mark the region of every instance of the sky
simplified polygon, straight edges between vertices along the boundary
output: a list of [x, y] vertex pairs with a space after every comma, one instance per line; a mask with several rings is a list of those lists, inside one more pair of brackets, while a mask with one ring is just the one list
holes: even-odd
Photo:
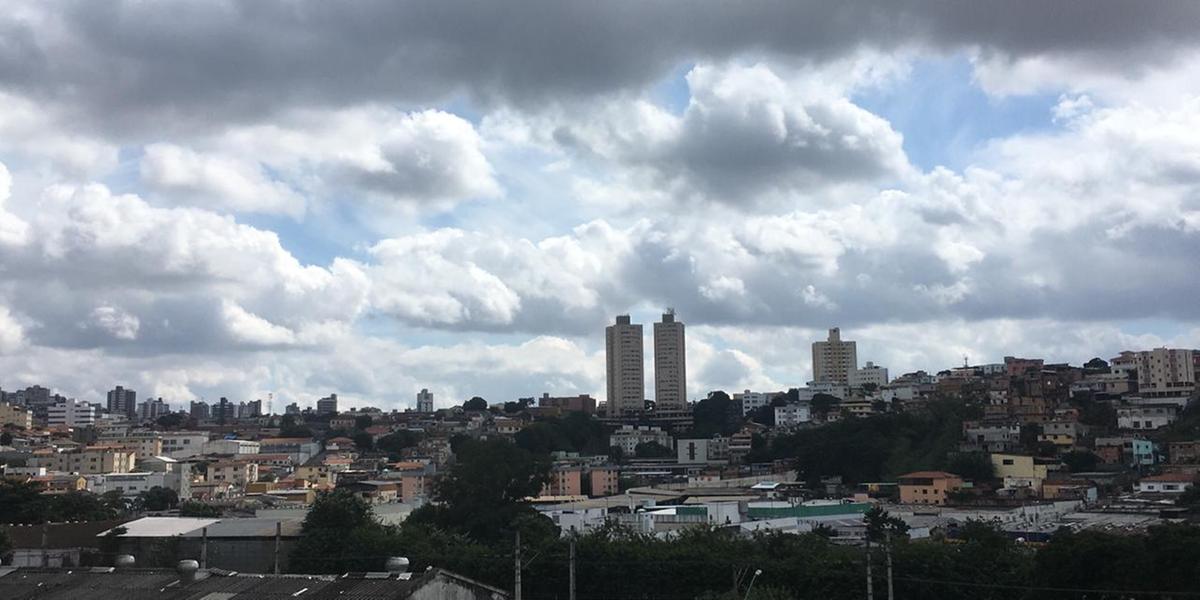
[[37, 383], [91, 402], [119, 384], [178, 405], [194, 400], [267, 398], [304, 405], [335, 391], [347, 406], [410, 407], [423, 387], [444, 407], [478, 395], [495, 402], [542, 394], [604, 396], [603, 329], [619, 313], [649, 326], [669, 306], [687, 326], [688, 394], [695, 399], [714, 389], [772, 391], [803, 385], [811, 376], [810, 344], [835, 325], [858, 344], [858, 355], [898, 374], [1027, 355], [1077, 363], [1131, 349], [1200, 344], [1200, 2], [1083, 0], [988, 3], [660, 0], [476, 2], [267, 0], [165, 1], [9, 0], [0, 14], [0, 387], [10, 391]]

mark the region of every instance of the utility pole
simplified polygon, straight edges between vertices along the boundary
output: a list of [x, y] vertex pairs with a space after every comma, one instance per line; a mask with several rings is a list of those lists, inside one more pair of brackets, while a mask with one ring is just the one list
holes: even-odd
[[522, 572], [520, 534], [517, 530], [515, 540], [515, 558], [514, 567], [515, 571], [514, 596], [515, 600], [522, 600], [522, 588], [521, 573]]
[[574, 539], [572, 538], [570, 542], [569, 551], [569, 600], [576, 600], [576, 544]]
[[41, 566], [44, 568], [49, 567], [48, 546], [48, 536], [49, 522], [47, 521], [43, 521], [41, 529]]
[[274, 550], [274, 575], [280, 575], [280, 560], [281, 538], [281, 521], [277, 521], [276, 526]]
[[866, 534], [866, 580], [867, 600], [874, 600], [873, 588], [872, 571], [871, 548], [870, 531], [868, 527]]
[[201, 551], [200, 568], [203, 569], [207, 568], [207, 543], [208, 539], [207, 532], [207, 526], [202, 529], [202, 542]]
[[894, 600], [893, 574], [892, 555], [892, 537], [891, 530], [887, 530], [886, 547], [887, 583], [888, 600]]

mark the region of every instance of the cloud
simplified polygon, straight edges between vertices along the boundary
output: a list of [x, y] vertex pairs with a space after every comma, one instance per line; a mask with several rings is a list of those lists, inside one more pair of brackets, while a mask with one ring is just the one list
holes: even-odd
[[23, 328], [19, 322], [13, 316], [9, 308], [0, 305], [0, 356], [13, 353], [24, 345], [25, 341]]
[[119, 308], [111, 306], [98, 306], [92, 311], [88, 325], [95, 326], [107, 332], [117, 339], [126, 340], [133, 340], [137, 338], [137, 334], [141, 324], [137, 317], [123, 311]]
[[177, 201], [182, 198], [195, 199], [190, 203], [230, 209], [236, 211], [287, 215], [297, 219], [303, 216], [305, 209], [305, 200], [283, 183], [271, 180], [257, 165], [219, 156], [201, 155], [189, 149], [169, 144], [158, 143], [147, 146], [140, 164], [140, 180], [151, 190], [168, 196]]
[[1076, 57], [1076, 71], [1135, 72], [1169, 62], [1171, 56], [1195, 45], [1200, 12], [1192, 3], [1168, 2], [1141, 7], [1134, 20], [1122, 1], [948, 5], [921, 0], [894, 2], [761, 2], [735, 6], [720, 2], [599, 3], [579, 6], [544, 0], [503, 7], [470, 3], [364, 2], [351, 7], [332, 7], [319, 2], [262, 1], [251, 7], [238, 4], [168, 5], [128, 1], [102, 7], [80, 0], [54, 2], [18, 2], [0, 23], [5, 49], [0, 65], [3, 85], [31, 98], [64, 105], [73, 118], [115, 131], [166, 126], [175, 131], [204, 125], [208, 120], [254, 120], [288, 107], [348, 104], [370, 101], [440, 102], [461, 93], [483, 102], [537, 105], [549, 97], [582, 98], [614, 90], [645, 87], [681, 63], [703, 56], [719, 60], [748, 52], [832, 61], [866, 47], [885, 53], [914, 48], [948, 51], [970, 47], [998, 63], [1018, 63], [1050, 56]]

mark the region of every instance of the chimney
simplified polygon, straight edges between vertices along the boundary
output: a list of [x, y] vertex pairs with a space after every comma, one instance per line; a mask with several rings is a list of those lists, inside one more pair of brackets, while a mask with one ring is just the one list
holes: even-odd
[[134, 556], [127, 554], [120, 554], [115, 557], [114, 562], [114, 566], [118, 569], [128, 569], [134, 567], [136, 560]]
[[199, 563], [195, 560], [188, 559], [179, 561], [177, 568], [181, 583], [186, 584], [193, 583], [196, 579], [196, 575], [199, 568]]
[[405, 557], [398, 557], [394, 556], [387, 559], [385, 563], [385, 570], [390, 574], [401, 574], [406, 572], [409, 567], [409, 560]]

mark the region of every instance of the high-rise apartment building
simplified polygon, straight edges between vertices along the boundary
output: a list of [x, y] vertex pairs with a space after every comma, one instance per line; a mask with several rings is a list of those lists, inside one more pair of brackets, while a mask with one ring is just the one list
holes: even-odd
[[160, 417], [170, 413], [170, 407], [161, 397], [157, 399], [149, 399], [139, 405], [139, 416], [142, 421], [155, 421]]
[[334, 393], [327, 397], [317, 400], [316, 410], [319, 415], [333, 415], [338, 413], [338, 401], [337, 394]]
[[192, 419], [198, 420], [208, 420], [211, 416], [211, 409], [209, 403], [202, 401], [191, 401], [189, 408], [189, 413]]
[[1179, 398], [1187, 401], [1196, 389], [1194, 351], [1189, 349], [1178, 349], [1158, 348], [1153, 350], [1137, 352], [1136, 359], [1139, 395], [1145, 398]]
[[684, 323], [676, 320], [674, 310], [670, 309], [662, 315], [662, 321], [653, 325], [654, 337], [655, 408], [659, 411], [684, 411], [687, 407], [685, 329]]
[[124, 415], [132, 419], [137, 418], [137, 411], [136, 392], [130, 389], [126, 389], [121, 386], [117, 386], [107, 394], [107, 412], [114, 415]]
[[427, 389], [423, 388], [417, 395], [416, 411], [422, 413], [430, 413], [434, 412], [433, 403], [433, 394]]
[[607, 397], [608, 415], [616, 417], [640, 413], [645, 409], [645, 394], [643, 338], [642, 324], [631, 324], [630, 315], [618, 315], [614, 324], [606, 327]]
[[841, 340], [839, 328], [831, 328], [828, 333], [828, 340], [812, 343], [813, 381], [824, 383], [830, 382], [848, 383], [850, 373], [857, 368], [856, 342], [852, 341], [845, 341]]

